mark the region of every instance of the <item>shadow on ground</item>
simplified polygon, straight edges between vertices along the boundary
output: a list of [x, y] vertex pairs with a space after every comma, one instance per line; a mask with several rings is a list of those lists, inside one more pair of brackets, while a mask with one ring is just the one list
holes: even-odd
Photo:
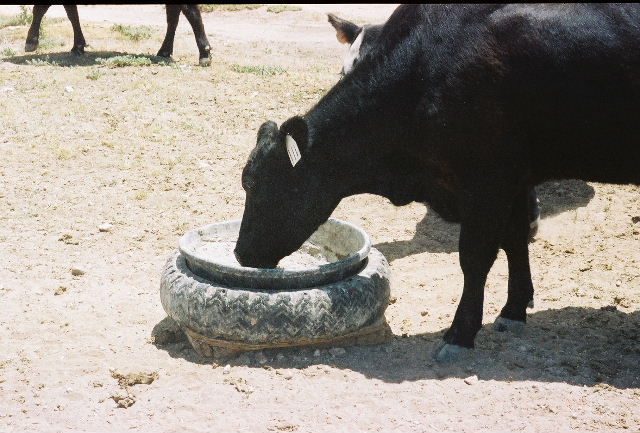
[[[424, 252], [439, 253], [450, 253], [458, 251], [458, 240], [460, 228], [459, 224], [446, 222], [435, 213], [427, 207], [427, 212], [424, 218], [416, 226], [416, 231], [413, 239], [391, 242], [383, 242], [373, 246], [381, 251], [390, 262], [397, 259]], [[536, 187], [541, 206], [541, 215], [542, 219], [570, 210], [586, 206], [595, 194], [593, 187], [580, 180], [564, 180], [544, 183]]]
[[[476, 338], [476, 349], [458, 362], [448, 365], [437, 364], [432, 359], [432, 353], [442, 337], [444, 330], [404, 337], [396, 336], [387, 344], [346, 348], [346, 352], [337, 354], [325, 349], [316, 352], [313, 348], [272, 349], [262, 351], [262, 355], [254, 353], [244, 353], [232, 359], [213, 360], [199, 356], [190, 346], [183, 334], [178, 333], [171, 339], [155, 343], [158, 348], [166, 351], [173, 357], [200, 364], [224, 363], [255, 368], [287, 368], [302, 369], [316, 365], [329, 365], [358, 372], [367, 377], [391, 383], [453, 377], [464, 378], [476, 374], [480, 380], [562, 382], [578, 386], [593, 386], [602, 382], [620, 389], [640, 387], [640, 312], [624, 313], [611, 306], [600, 309], [569, 307], [561, 309], [540, 311], [530, 315], [526, 329], [519, 335], [491, 330], [491, 325], [485, 325]], [[174, 326], [171, 319], [166, 318], [155, 326], [152, 335], [156, 336], [163, 327]]]
[[5, 58], [4, 61], [19, 65], [46, 65], [70, 67], [85, 67], [98, 65], [102, 65], [104, 62], [117, 57], [127, 56], [129, 63], [134, 66], [136, 62], [166, 65], [173, 63], [171, 59], [152, 55], [132, 54], [124, 52], [108, 51], [94, 51], [87, 52], [83, 55], [78, 55], [68, 52], [38, 53], [15, 56]]

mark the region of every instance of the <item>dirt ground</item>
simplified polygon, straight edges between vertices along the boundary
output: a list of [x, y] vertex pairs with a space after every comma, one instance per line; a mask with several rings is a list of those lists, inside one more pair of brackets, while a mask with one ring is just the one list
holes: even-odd
[[[251, 353], [229, 361], [230, 370], [201, 357], [179, 338], [160, 345], [153, 334], [166, 318], [158, 294], [160, 270], [184, 231], [213, 222], [241, 217], [245, 198], [239, 179], [259, 125], [268, 118], [279, 122], [306, 111], [337, 81], [345, 47], [338, 43], [324, 13], [330, 10], [360, 23], [385, 21], [393, 5], [300, 5], [302, 10], [275, 14], [266, 10], [218, 11], [203, 15], [213, 54], [212, 67], [197, 67], [197, 51], [190, 27], [183, 16], [177, 33], [173, 63], [111, 68], [100, 62], [125, 53], [154, 55], [164, 38], [165, 15], [162, 6], [80, 6], [80, 15], [89, 47], [81, 60], [68, 54], [73, 33], [66, 19], [45, 24], [47, 44], [36, 53], [24, 54], [25, 25], [0, 28], [0, 431], [130, 431], [153, 432], [249, 431], [330, 432], [516, 431], [640, 431], [640, 188], [569, 181], [547, 183], [539, 187], [544, 216], [536, 241], [530, 245], [536, 304], [521, 336], [495, 332], [490, 327], [506, 298], [507, 265], [501, 252], [487, 283], [484, 324], [472, 356], [452, 365], [434, 364], [431, 353], [451, 321], [463, 286], [457, 251], [458, 225], [448, 224], [419, 203], [397, 208], [385, 199], [368, 194], [345, 199], [333, 215], [362, 226], [392, 264], [392, 302], [386, 314], [395, 338], [385, 345], [348, 348], [344, 351], [297, 349]], [[114, 23], [153, 26], [152, 38], [134, 42], [109, 29]], [[0, 6], [0, 17], [19, 13], [17, 6]], [[59, 5], [47, 17], [65, 16]]]

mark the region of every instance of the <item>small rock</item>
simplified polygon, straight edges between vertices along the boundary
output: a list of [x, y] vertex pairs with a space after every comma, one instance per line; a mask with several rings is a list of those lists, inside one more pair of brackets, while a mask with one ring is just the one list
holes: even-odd
[[477, 375], [473, 375], [464, 379], [464, 382], [468, 385], [473, 385], [477, 383], [478, 382], [478, 378]]
[[55, 296], [61, 295], [67, 291], [67, 287], [63, 286], [59, 286], [54, 293]]
[[632, 223], [637, 224], [635, 223], [640, 223], [640, 216], [633, 216], [632, 219]]
[[229, 374], [231, 369], [231, 367], [228, 363], [223, 369], [223, 374]]
[[65, 88], [64, 88], [66, 92], [70, 93], [74, 91], [74, 88], [71, 86], [65, 86]]
[[615, 284], [616, 284], [616, 287], [620, 287], [622, 284], [621, 280], [617, 280]]
[[110, 397], [116, 402], [116, 404], [121, 408], [127, 408], [131, 406], [136, 402], [135, 397], [131, 394], [124, 395], [116, 394], [115, 394]]
[[389, 305], [393, 304], [397, 301], [397, 297], [393, 296], [391, 298], [390, 296], [388, 303]]
[[343, 348], [337, 347], [339, 348], [333, 348], [329, 349], [329, 353], [333, 356], [336, 357], [338, 356], [342, 356], [346, 354], [346, 350]]
[[420, 315], [423, 316], [423, 317], [428, 315], [429, 314], [428, 311], [424, 311], [420, 312]]
[[105, 224], [101, 224], [98, 228], [100, 232], [108, 232], [112, 229], [113, 225], [109, 223], [103, 223]]
[[74, 276], [80, 276], [85, 274], [85, 271], [82, 269], [77, 267], [73, 267], [72, 269], [71, 267], [71, 274]]
[[625, 308], [627, 308], [631, 307], [631, 303], [627, 298], [619, 296], [615, 296], [617, 297], [614, 297], [614, 304], [619, 305]]

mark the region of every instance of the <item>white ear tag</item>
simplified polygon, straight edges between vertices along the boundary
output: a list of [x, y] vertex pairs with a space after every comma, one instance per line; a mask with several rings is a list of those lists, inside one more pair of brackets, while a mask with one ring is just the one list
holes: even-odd
[[296, 163], [301, 159], [301, 155], [297, 144], [295, 140], [291, 136], [287, 134], [286, 137], [286, 147], [288, 156], [293, 167], [295, 167]]

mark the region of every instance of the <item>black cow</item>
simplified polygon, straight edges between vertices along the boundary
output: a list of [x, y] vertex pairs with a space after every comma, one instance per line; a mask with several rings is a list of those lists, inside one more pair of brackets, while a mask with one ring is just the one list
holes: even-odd
[[[500, 247], [506, 252], [509, 271], [507, 301], [496, 322], [498, 329], [525, 323], [527, 302], [534, 296], [529, 266], [527, 202], [528, 192], [534, 185], [552, 179], [581, 179], [585, 181], [640, 185], [640, 4], [608, 5], [555, 4], [551, 5], [405, 5], [397, 8], [382, 28], [377, 43], [381, 45], [363, 58], [305, 116], [289, 118], [279, 129], [272, 121], [260, 126], [257, 146], [252, 152], [241, 176], [247, 199], [235, 254], [243, 266], [272, 267], [283, 257], [295, 251], [332, 212], [344, 196], [370, 192], [389, 198], [395, 206], [417, 201], [425, 202], [447, 220], [460, 222], [459, 256], [464, 278], [463, 293], [452, 324], [435, 356], [438, 361], [453, 360], [462, 349], [474, 347], [475, 334], [481, 329], [485, 280]], [[293, 167], [287, 155], [288, 135], [296, 142], [302, 158]]]
[[[328, 18], [329, 23], [333, 26], [336, 31], [336, 38], [341, 43], [349, 45], [349, 50], [343, 60], [343, 66], [340, 73], [343, 76], [351, 71], [358, 61], [362, 58], [367, 55], [377, 46], [376, 42], [383, 27], [381, 24], [375, 25], [366, 25], [360, 26], [347, 20], [340, 18], [333, 14], [329, 13]], [[535, 188], [531, 188], [528, 197], [528, 216], [530, 229], [529, 236], [530, 241], [534, 239], [539, 227], [541, 211], [540, 204]], [[533, 300], [531, 300], [530, 307], [533, 307]]]
[[[199, 51], [199, 62], [200, 66], [209, 66], [211, 62], [210, 51], [210, 45], [206, 36], [199, 8], [197, 4], [166, 4], [167, 26], [167, 32], [162, 45], [157, 55], [163, 57], [171, 57], [173, 50], [173, 44], [176, 30], [181, 12], [185, 15], [192, 27]], [[39, 37], [41, 21], [46, 12], [51, 5], [34, 5], [33, 10], [33, 20], [29, 29], [25, 45], [25, 51], [30, 52], [35, 51], [39, 44]], [[74, 43], [71, 52], [78, 55], [84, 54], [84, 49], [87, 44], [85, 40], [81, 29], [77, 7], [77, 5], [64, 5], [65, 10], [73, 28], [74, 34]]]

